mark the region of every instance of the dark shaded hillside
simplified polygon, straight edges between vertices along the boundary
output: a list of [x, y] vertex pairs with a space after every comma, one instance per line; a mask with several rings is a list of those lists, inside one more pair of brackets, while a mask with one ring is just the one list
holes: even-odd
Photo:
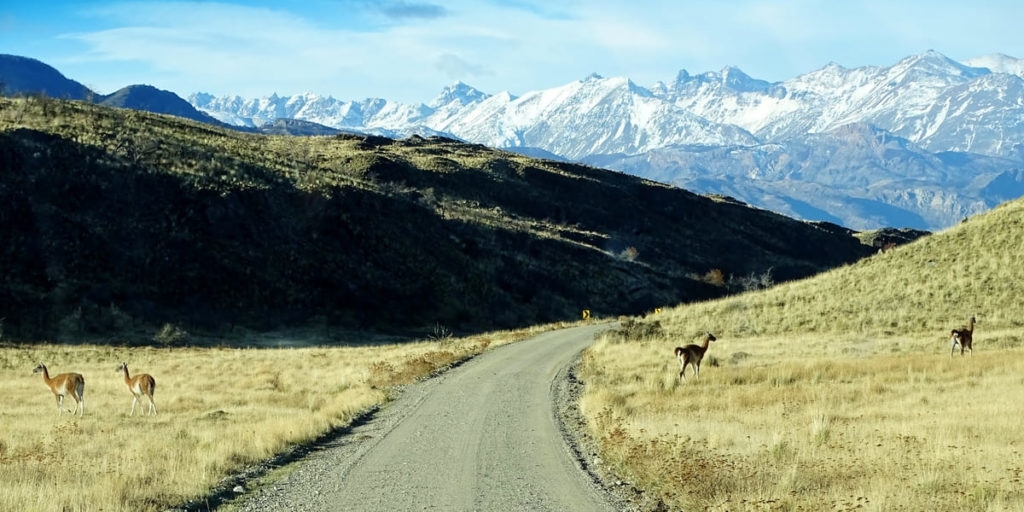
[[[346, 135], [316, 138], [275, 137], [240, 133], [167, 117], [42, 98], [0, 100], [0, 255], [0, 313], [7, 338], [124, 338], [169, 322], [185, 328], [216, 331], [229, 326], [269, 329], [310, 324], [422, 334], [437, 321], [460, 333], [578, 318], [584, 307], [599, 315], [634, 314], [662, 305], [707, 298], [736, 290], [731, 277], [770, 273], [774, 280], [794, 279], [855, 260], [871, 252], [843, 228], [800, 222], [732, 202], [715, 200], [621, 174], [583, 166], [539, 160], [444, 139], [391, 139]], [[725, 280], [704, 277], [717, 268]]]

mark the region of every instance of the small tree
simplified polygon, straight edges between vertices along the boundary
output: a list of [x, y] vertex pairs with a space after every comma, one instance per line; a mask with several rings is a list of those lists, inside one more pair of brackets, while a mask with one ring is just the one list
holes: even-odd
[[750, 291], [768, 288], [774, 285], [774, 281], [771, 274], [772, 269], [770, 268], [759, 275], [752, 272], [748, 276], [730, 279], [730, 287], [738, 291]]

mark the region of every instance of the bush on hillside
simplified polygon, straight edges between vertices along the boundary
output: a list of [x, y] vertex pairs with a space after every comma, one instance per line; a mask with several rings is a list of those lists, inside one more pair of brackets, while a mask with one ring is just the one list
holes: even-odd
[[647, 322], [635, 320], [633, 317], [621, 322], [619, 329], [613, 331], [613, 336], [621, 341], [641, 341], [662, 336], [664, 331], [659, 321]]
[[168, 347], [177, 346], [181, 346], [187, 344], [191, 338], [189, 333], [183, 329], [171, 323], [165, 323], [153, 338], [154, 342], [160, 345]]

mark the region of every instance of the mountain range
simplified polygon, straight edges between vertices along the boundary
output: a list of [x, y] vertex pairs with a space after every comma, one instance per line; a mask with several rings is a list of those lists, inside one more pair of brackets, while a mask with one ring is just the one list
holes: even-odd
[[98, 95], [39, 60], [0, 54], [0, 92], [8, 94], [42, 94], [173, 115], [245, 131], [298, 135], [328, 135], [346, 131], [401, 139], [412, 135], [448, 137], [546, 159], [572, 161], [620, 171], [697, 192], [724, 196], [800, 219], [831, 222], [859, 230], [893, 226], [937, 231], [1024, 193], [1024, 60], [998, 54], [957, 62], [931, 50], [887, 66], [844, 67], [833, 63], [806, 74], [775, 83], [753, 78], [734, 67], [693, 75], [682, 69], [673, 80], [644, 87], [624, 77], [605, 78], [595, 74], [567, 84], [518, 96], [505, 92], [490, 95], [458, 81], [426, 104], [405, 104], [380, 98], [346, 101], [316, 94], [247, 98], [194, 93], [186, 99], [147, 85], [130, 85], [110, 95]]
[[316, 94], [247, 98], [194, 93], [187, 98], [195, 108], [225, 123], [241, 127], [259, 127], [283, 118], [302, 120], [338, 129], [401, 138], [416, 134], [445, 136], [531, 155], [580, 162], [620, 171], [699, 192], [725, 195], [797, 218], [834, 222], [857, 230], [890, 226], [938, 230], [1024, 193], [1024, 60], [997, 54], [959, 62], [931, 50], [887, 66], [843, 67], [834, 63], [791, 79], [773, 83], [751, 77], [734, 67], [693, 75], [683, 70], [671, 81], [642, 86], [627, 78], [592, 75], [564, 85], [516, 96], [506, 92], [487, 94], [458, 81], [427, 104], [405, 104], [378, 98], [350, 102]]

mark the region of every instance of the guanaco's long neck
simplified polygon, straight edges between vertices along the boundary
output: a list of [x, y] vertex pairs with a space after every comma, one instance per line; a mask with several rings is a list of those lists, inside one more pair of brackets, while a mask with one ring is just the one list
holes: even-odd
[[975, 323], [975, 318], [971, 317], [969, 321], [969, 325], [968, 326], [967, 331], [973, 334], [973, 331]]
[[705, 337], [700, 347], [702, 353], [706, 351], [707, 350], [709, 346], [710, 338]]
[[122, 368], [124, 375], [124, 380], [126, 384], [130, 384], [130, 380], [129, 371], [126, 365], [125, 364]]
[[42, 371], [44, 382], [48, 385], [50, 384], [52, 380], [50, 377], [48, 373], [48, 369], [44, 366], [43, 365], [42, 370]]

